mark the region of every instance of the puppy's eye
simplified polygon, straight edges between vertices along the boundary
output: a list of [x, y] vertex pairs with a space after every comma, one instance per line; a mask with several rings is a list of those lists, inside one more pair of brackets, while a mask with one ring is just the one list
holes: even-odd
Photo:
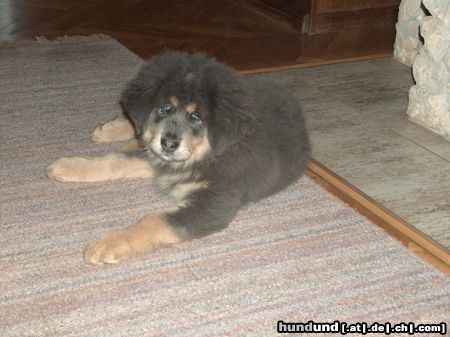
[[173, 109], [173, 105], [169, 104], [166, 104], [162, 105], [158, 111], [159, 114], [162, 115], [166, 115], [172, 111]]
[[201, 119], [199, 114], [195, 112], [194, 112], [190, 114], [189, 113], [189, 117], [191, 121], [196, 122], [201, 122]]

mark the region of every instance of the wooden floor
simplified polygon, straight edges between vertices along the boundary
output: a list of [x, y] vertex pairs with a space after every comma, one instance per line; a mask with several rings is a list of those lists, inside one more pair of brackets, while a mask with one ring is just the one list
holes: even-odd
[[362, 32], [334, 32], [322, 35], [318, 34], [302, 39], [301, 29], [292, 23], [277, 16], [272, 16], [249, 1], [192, 0], [188, 1], [169, 0], [16, 0], [0, 0], [0, 42], [21, 39], [32, 39], [36, 36], [43, 35], [49, 38], [68, 35], [88, 35], [98, 33], [110, 35], [141, 57], [146, 58], [167, 49], [174, 49], [188, 51], [203, 51], [238, 69], [250, 69], [308, 62], [320, 62], [357, 57], [372, 57], [376, 55], [386, 55], [392, 52], [393, 32], [373, 29]]

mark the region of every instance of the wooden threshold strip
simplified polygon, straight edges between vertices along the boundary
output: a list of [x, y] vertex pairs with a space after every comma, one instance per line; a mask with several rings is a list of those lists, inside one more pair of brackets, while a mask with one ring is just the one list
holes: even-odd
[[445, 273], [450, 274], [450, 252], [444, 247], [422, 232], [381, 205], [376, 201], [315, 160], [310, 160], [306, 174], [326, 189], [354, 208], [360, 213], [395, 237], [412, 251], [432, 264]]

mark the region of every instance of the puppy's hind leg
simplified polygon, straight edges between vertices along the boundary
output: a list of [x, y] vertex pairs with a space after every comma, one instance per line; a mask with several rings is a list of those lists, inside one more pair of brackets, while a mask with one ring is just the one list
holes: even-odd
[[105, 142], [124, 141], [134, 139], [136, 138], [135, 132], [133, 127], [127, 119], [123, 118], [117, 118], [102, 124], [98, 125], [92, 134], [92, 140], [98, 143]]
[[50, 178], [62, 182], [95, 182], [121, 179], [144, 178], [151, 178], [153, 175], [153, 171], [149, 162], [138, 153], [116, 153], [103, 156], [86, 158], [84, 157], [64, 157], [57, 160], [48, 166], [45, 173]]

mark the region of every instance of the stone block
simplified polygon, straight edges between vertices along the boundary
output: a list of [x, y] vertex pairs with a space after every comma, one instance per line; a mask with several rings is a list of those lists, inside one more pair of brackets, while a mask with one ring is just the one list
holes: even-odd
[[425, 14], [421, 6], [421, 0], [403, 0], [400, 5], [398, 20], [396, 24], [396, 31], [397, 33], [394, 45], [394, 57], [401, 62], [411, 66], [413, 63], [419, 49], [423, 45], [419, 38], [419, 26], [420, 22], [425, 15]]
[[443, 24], [449, 28], [450, 28], [450, 1], [448, 0], [423, 0], [424, 5], [432, 15], [433, 16], [439, 19]]
[[450, 75], [447, 67], [443, 61], [435, 62], [423, 49], [417, 56], [414, 62], [413, 68], [413, 72], [414, 78], [417, 84], [427, 89], [430, 94], [438, 94], [448, 86], [449, 80]]
[[[450, 50], [447, 50], [447, 53], [445, 57], [444, 58], [444, 62], [449, 72], [450, 72]], [[450, 82], [450, 79], [449, 80]]]
[[400, 5], [399, 10], [398, 20], [401, 21], [406, 21], [411, 19], [412, 18], [416, 18], [419, 16], [423, 15], [423, 12], [421, 8], [421, 0], [403, 0]]
[[447, 95], [443, 94], [435, 95], [431, 94], [419, 85], [411, 87], [409, 94], [409, 104], [407, 113], [411, 118], [414, 121], [447, 138], [450, 136], [450, 114]]
[[449, 49], [450, 43], [450, 29], [441, 24], [441, 22], [433, 17], [429, 16], [424, 19], [420, 25], [420, 32], [423, 37], [425, 42], [424, 46], [432, 58], [436, 61], [440, 61], [446, 54]]

